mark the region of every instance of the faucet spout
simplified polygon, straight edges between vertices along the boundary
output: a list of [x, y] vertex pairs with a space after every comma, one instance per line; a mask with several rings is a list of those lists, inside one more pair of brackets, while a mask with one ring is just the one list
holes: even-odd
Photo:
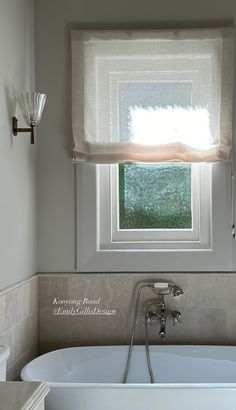
[[160, 324], [159, 339], [160, 343], [164, 343], [165, 342], [166, 328], [166, 320], [165, 316], [162, 316], [160, 319]]

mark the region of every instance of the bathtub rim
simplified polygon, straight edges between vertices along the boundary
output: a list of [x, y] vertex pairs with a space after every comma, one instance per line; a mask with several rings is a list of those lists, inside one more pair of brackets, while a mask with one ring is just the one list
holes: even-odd
[[[174, 389], [207, 389], [226, 390], [231, 389], [236, 391], [236, 383], [175, 383], [124, 383], [126, 384], [120, 383], [62, 383], [58, 383], [47, 381], [42, 381], [50, 387], [57, 388], [83, 388], [87, 389], [91, 388], [96, 389], [130, 389], [128, 388], [137, 389]], [[40, 380], [34, 380], [29, 378], [27, 380], [22, 378], [22, 381], [27, 381], [31, 382], [34, 381], [39, 382], [43, 382]]]

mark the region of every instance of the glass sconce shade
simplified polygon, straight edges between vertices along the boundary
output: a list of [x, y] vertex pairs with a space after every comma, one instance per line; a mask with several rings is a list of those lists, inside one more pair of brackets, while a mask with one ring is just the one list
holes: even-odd
[[46, 100], [46, 94], [39, 93], [35, 92], [24, 92], [26, 93], [22, 93], [16, 94], [16, 99], [23, 116], [26, 123], [28, 125], [33, 127], [39, 124], [42, 114]]

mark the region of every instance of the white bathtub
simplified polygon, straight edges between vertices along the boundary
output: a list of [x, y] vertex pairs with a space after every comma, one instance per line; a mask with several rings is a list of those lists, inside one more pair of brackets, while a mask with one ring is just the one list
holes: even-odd
[[236, 347], [206, 346], [154, 346], [150, 348], [155, 384], [149, 384], [149, 376], [146, 363], [145, 349], [142, 345], [134, 347], [127, 385], [122, 383], [128, 348], [125, 346], [109, 347], [77, 347], [58, 350], [41, 356], [29, 363], [22, 369], [21, 376], [23, 380], [31, 381], [36, 380], [47, 382], [50, 387], [50, 392], [46, 400], [46, 410], [147, 410], [151, 409], [162, 410], [236, 410]]

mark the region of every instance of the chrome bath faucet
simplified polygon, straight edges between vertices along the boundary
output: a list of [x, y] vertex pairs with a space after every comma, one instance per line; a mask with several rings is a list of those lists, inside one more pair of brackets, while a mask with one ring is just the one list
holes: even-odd
[[146, 319], [148, 324], [152, 324], [153, 321], [159, 321], [160, 323], [159, 339], [160, 343], [164, 343], [166, 336], [166, 325], [168, 320], [172, 320], [173, 324], [174, 325], [175, 325], [182, 321], [181, 313], [180, 312], [176, 310], [172, 311], [167, 311], [165, 302], [163, 294], [160, 294], [160, 302], [149, 302], [146, 311]]

